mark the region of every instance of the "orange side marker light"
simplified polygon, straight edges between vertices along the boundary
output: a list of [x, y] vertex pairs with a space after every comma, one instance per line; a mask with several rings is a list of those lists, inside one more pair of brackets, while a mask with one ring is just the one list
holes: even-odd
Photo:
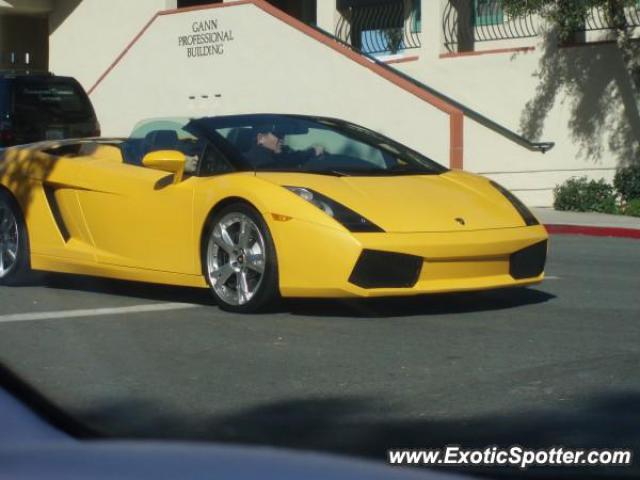
[[272, 213], [272, 218], [276, 221], [280, 221], [284, 222], [288, 221], [292, 219], [292, 217], [285, 215], [278, 214], [276, 213]]

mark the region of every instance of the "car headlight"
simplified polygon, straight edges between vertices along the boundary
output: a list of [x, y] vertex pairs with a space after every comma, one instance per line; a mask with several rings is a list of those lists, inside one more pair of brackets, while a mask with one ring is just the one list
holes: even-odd
[[362, 216], [345, 206], [313, 190], [307, 188], [291, 186], [285, 186], [285, 188], [312, 204], [340, 223], [351, 232], [383, 232], [384, 230]]
[[518, 212], [524, 221], [527, 226], [539, 225], [539, 222], [529, 209], [513, 194], [508, 190], [503, 187], [499, 184], [493, 181], [490, 181], [491, 185], [495, 188], [506, 197], [513, 206]]

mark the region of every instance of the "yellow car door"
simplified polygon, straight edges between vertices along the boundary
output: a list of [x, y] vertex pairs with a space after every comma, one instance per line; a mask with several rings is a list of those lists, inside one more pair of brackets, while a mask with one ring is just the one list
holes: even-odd
[[199, 273], [198, 257], [193, 236], [193, 192], [192, 183], [188, 178], [174, 185], [173, 174], [140, 166], [100, 159], [81, 164], [76, 179], [79, 199], [86, 224], [96, 250], [96, 260], [101, 264], [194, 275]]

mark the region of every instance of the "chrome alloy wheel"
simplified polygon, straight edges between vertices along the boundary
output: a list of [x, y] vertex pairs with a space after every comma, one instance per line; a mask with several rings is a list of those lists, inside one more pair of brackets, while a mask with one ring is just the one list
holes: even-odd
[[207, 248], [207, 275], [216, 295], [225, 302], [231, 305], [244, 305], [252, 299], [262, 284], [265, 271], [266, 260], [266, 251], [264, 238], [258, 227], [250, 217], [242, 213], [232, 212], [221, 218], [215, 225], [211, 232]]
[[9, 274], [16, 266], [18, 259], [19, 237], [19, 231], [17, 219], [8, 205], [0, 203], [0, 279]]

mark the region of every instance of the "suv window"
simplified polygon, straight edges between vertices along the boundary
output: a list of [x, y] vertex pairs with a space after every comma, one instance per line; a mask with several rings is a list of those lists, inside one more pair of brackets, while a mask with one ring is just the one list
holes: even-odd
[[85, 121], [93, 118], [93, 110], [83, 90], [76, 82], [69, 79], [62, 79], [50, 78], [44, 79], [32, 78], [21, 78], [15, 80], [14, 89], [14, 96], [15, 116], [25, 121], [43, 121], [43, 119], [69, 121]]
[[0, 77], [0, 115], [2, 116], [6, 115], [9, 111], [9, 87], [6, 80]]
[[10, 95], [9, 84], [7, 80], [0, 78], [0, 122], [5, 119], [9, 115], [10, 111]]
[[12, 144], [13, 144], [15, 139], [14, 134], [11, 130], [11, 99], [10, 82], [0, 77], [0, 148], [3, 148]]

